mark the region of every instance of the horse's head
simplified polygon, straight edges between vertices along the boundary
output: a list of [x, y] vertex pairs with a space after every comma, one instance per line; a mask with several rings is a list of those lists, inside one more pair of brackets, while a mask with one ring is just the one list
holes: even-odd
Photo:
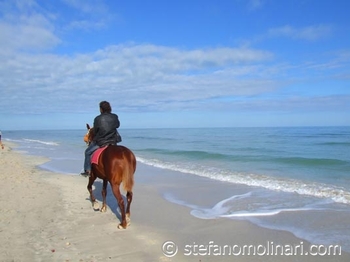
[[86, 124], [87, 130], [88, 130], [84, 137], [84, 142], [88, 145], [90, 144], [93, 139], [94, 134], [93, 130], [93, 126], [91, 129], [89, 125], [90, 124]]

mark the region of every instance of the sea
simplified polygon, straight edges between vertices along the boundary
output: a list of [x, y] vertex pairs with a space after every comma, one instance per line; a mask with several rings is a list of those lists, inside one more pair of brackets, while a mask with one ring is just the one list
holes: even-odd
[[[172, 197], [166, 200], [191, 207], [191, 215], [200, 219], [212, 219], [223, 218], [235, 220], [247, 220], [262, 227], [288, 231], [299, 237], [318, 244], [341, 245], [343, 250], [350, 251], [350, 127], [252, 127], [250, 128], [217, 128], [123, 129], [119, 130], [123, 139], [122, 144], [130, 148], [135, 154], [139, 163], [159, 168], [181, 172], [190, 176], [204, 177], [213, 181], [219, 181], [229, 185], [240, 186], [250, 189], [242, 194], [234, 194], [210, 207], [195, 206], [189, 201], [178, 201]], [[50, 161], [43, 164], [39, 168], [63, 174], [78, 174], [82, 171], [83, 153], [86, 147], [82, 139], [87, 130], [30, 130], [2, 131], [3, 142], [10, 141], [19, 145], [16, 149], [22, 153], [47, 157]]]

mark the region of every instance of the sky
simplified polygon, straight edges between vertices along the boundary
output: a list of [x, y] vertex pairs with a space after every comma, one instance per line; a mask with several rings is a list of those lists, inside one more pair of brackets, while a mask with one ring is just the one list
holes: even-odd
[[73, 129], [82, 129], [99, 114], [99, 101], [110, 101], [114, 113], [118, 114], [122, 128], [245, 127], [290, 126], [350, 126], [350, 1], [342, 0], [153, 0], [112, 0], [0, 0], [0, 130]]

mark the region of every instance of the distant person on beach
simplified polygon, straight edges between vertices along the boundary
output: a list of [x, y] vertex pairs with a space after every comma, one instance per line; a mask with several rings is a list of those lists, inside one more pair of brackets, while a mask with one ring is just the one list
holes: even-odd
[[112, 109], [108, 101], [103, 101], [99, 103], [100, 110], [100, 114], [94, 120], [93, 126], [94, 132], [94, 136], [93, 140], [90, 144], [85, 150], [84, 171], [81, 175], [84, 176], [90, 176], [91, 170], [91, 157], [94, 151], [101, 147], [106, 146], [110, 144], [114, 145], [121, 141], [121, 137], [116, 129], [120, 127], [120, 122], [117, 114], [111, 113]]
[[2, 135], [1, 130], [0, 131], [0, 144], [2, 149], [4, 149], [4, 146], [1, 139]]

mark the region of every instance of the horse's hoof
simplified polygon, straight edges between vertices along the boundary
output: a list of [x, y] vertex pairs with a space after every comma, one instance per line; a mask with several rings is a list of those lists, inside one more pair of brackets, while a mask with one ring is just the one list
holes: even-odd
[[107, 210], [106, 206], [103, 206], [100, 210], [100, 212], [106, 212]]
[[131, 224], [131, 219], [128, 217], [126, 218], [127, 226], [130, 226]]
[[96, 201], [95, 200], [92, 204], [94, 210], [97, 211], [101, 208], [99, 208], [99, 203]]
[[126, 227], [123, 227], [122, 224], [119, 224], [118, 227], [118, 229], [126, 229]]

